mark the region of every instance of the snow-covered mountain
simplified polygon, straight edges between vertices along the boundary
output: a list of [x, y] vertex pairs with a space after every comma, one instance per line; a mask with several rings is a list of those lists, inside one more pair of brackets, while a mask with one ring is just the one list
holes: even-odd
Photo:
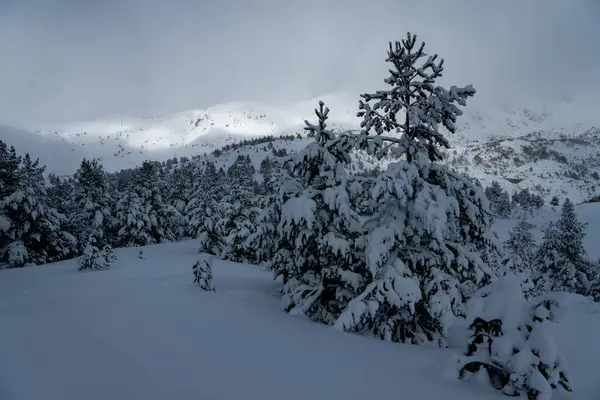
[[[41, 125], [26, 127], [31, 133], [0, 127], [0, 138], [41, 158], [51, 172], [66, 173], [74, 170], [83, 156], [100, 158], [108, 170], [117, 170], [138, 165], [145, 159], [164, 160], [175, 157], [209, 154], [215, 150], [244, 140], [264, 136], [303, 135], [304, 119], [313, 120], [313, 109], [321, 99], [331, 109], [330, 126], [339, 129], [358, 129], [360, 121], [356, 116], [358, 96], [347, 93], [335, 93], [320, 98], [284, 105], [273, 105], [261, 103], [235, 102], [217, 105], [201, 110], [190, 110], [170, 115], [137, 118], [121, 116], [72, 123]], [[453, 148], [449, 153], [449, 160], [456, 168], [472, 174], [486, 184], [495, 179], [511, 191], [516, 188], [529, 187], [549, 197], [553, 195], [568, 196], [579, 202], [599, 193], [600, 177], [600, 117], [571, 101], [554, 102], [534, 107], [492, 106], [473, 101], [466, 109], [458, 124], [457, 134], [450, 136]], [[276, 141], [278, 146], [294, 151], [305, 141]], [[364, 158], [362, 166], [371, 167], [379, 163]], [[259, 163], [260, 151], [251, 146], [246, 150], [256, 154]]]

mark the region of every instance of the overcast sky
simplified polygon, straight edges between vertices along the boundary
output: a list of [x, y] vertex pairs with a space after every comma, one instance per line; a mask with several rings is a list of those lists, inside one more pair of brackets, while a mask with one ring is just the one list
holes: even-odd
[[30, 121], [70, 120], [118, 114], [147, 115], [185, 110], [233, 100], [284, 102], [306, 99], [338, 90], [361, 92], [379, 89], [386, 70], [384, 59], [388, 40], [401, 39], [408, 29], [426, 41], [429, 53], [437, 53], [446, 60], [445, 82], [458, 85], [474, 84], [481, 99], [505, 99], [509, 94], [518, 100], [557, 98], [564, 94], [579, 98], [585, 96], [592, 98], [600, 80], [600, 2], [596, 0], [410, 0], [0, 0], [0, 120]]

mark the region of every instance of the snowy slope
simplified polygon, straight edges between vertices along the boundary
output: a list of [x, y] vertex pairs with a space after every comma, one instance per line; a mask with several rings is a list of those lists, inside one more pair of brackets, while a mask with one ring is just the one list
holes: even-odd
[[475, 389], [458, 382], [447, 382], [436, 377], [449, 352], [392, 344], [343, 333], [281, 312], [276, 294], [277, 287], [270, 274], [255, 267], [224, 262], [217, 264], [214, 271], [217, 293], [203, 293], [191, 282], [196, 243], [188, 241], [176, 244], [154, 246], [146, 249], [147, 260], [137, 260], [135, 248], [117, 251], [120, 261], [112, 270], [95, 273], [79, 273], [73, 261], [37, 268], [1, 271], [0, 286], [0, 397], [14, 400], [27, 399], [67, 400], [84, 399], [283, 399], [362, 399], [394, 396], [399, 393], [426, 399], [439, 399], [442, 392], [453, 398], [479, 400], [488, 388]]
[[[474, 400], [507, 398], [487, 385], [456, 381], [447, 374], [457, 349], [436, 349], [397, 344], [345, 333], [282, 312], [277, 295], [278, 286], [269, 272], [253, 266], [217, 261], [213, 270], [216, 293], [201, 292], [192, 282], [191, 267], [197, 257], [195, 240], [145, 247], [145, 260], [137, 259], [138, 249], [117, 249], [118, 262], [108, 271], [78, 272], [75, 260], [37, 267], [0, 271], [0, 398], [13, 400], [142, 399], [318, 399], [417, 398], [425, 400], [451, 399]], [[600, 397], [600, 387], [594, 370], [589, 368], [600, 358], [600, 349], [596, 344], [600, 329], [600, 307], [579, 296], [564, 295], [567, 306], [565, 319], [553, 328], [566, 355], [573, 374], [576, 392], [569, 396], [558, 392], [553, 399], [593, 399]], [[581, 216], [598, 219], [600, 215], [598, 204], [577, 208]], [[510, 223], [495, 226], [501, 235], [505, 235]], [[588, 235], [598, 236], [597, 224], [590, 224]], [[586, 245], [590, 252], [597, 246], [589, 240]]]

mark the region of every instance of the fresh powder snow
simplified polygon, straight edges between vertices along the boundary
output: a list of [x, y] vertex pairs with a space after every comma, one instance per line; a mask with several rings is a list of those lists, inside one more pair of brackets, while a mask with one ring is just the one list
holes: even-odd
[[[475, 381], [460, 382], [447, 372], [452, 358], [460, 349], [441, 349], [391, 343], [347, 333], [281, 312], [278, 294], [279, 283], [273, 280], [270, 272], [254, 266], [215, 260], [213, 266], [215, 292], [202, 291], [193, 281], [192, 266], [198, 259], [197, 240], [143, 247], [146, 259], [140, 259], [138, 248], [116, 249], [117, 260], [108, 270], [79, 273], [75, 259], [45, 266], [0, 271], [0, 398], [14, 400], [134, 399], [290, 399], [324, 398], [331, 399], [402, 398], [479, 400], [506, 398], [503, 394]], [[600, 357], [600, 349], [596, 344], [600, 329], [600, 306], [580, 296], [567, 294], [556, 294], [567, 309], [558, 323], [549, 326], [567, 359], [574, 378], [575, 393], [567, 395], [557, 391], [552, 399], [595, 399], [600, 393], [600, 384], [592, 367]]]

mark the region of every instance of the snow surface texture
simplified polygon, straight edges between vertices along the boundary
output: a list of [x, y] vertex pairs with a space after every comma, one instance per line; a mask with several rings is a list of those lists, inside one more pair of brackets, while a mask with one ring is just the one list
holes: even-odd
[[[47, 166], [49, 172], [68, 173], [75, 171], [83, 157], [100, 158], [108, 171], [137, 166], [147, 159], [162, 161], [174, 157], [201, 155], [244, 139], [302, 133], [305, 119], [312, 117], [312, 109], [317, 100], [323, 100], [333, 112], [329, 126], [335, 130], [358, 129], [361, 119], [356, 118], [358, 94], [335, 93], [299, 103], [275, 106], [266, 104], [237, 102], [218, 105], [202, 110], [192, 110], [170, 115], [138, 118], [119, 116], [90, 121], [58, 124], [45, 124], [17, 129], [0, 124], [0, 139], [16, 146], [19, 153], [29, 152]], [[458, 121], [456, 134], [449, 136], [451, 147], [448, 161], [455, 168], [479, 179], [487, 187], [494, 179], [511, 192], [520, 188], [529, 188], [543, 193], [548, 202], [552, 196], [569, 197], [575, 204], [600, 193], [600, 121], [595, 113], [587, 113], [575, 103], [559, 102], [527, 107], [478, 104], [475, 98]], [[276, 147], [296, 151], [306, 146], [306, 141], [276, 141]], [[255, 167], [260, 163], [261, 151], [257, 146], [244, 150], [256, 158]], [[363, 169], [389, 162], [364, 159]], [[217, 160], [230, 166], [236, 155]]]
[[[213, 269], [216, 292], [204, 292], [194, 282], [189, 268], [198, 258], [196, 240], [144, 247], [145, 261], [139, 258], [139, 248], [117, 249], [117, 260], [111, 269], [86, 273], [77, 272], [76, 259], [41, 267], [0, 271], [0, 399], [20, 400], [191, 399], [274, 400], [398, 398], [431, 400], [448, 399], [475, 400], [507, 398], [487, 385], [444, 378], [451, 357], [462, 349], [439, 349], [397, 344], [340, 332], [330, 327], [309, 322], [305, 317], [287, 315], [281, 311], [277, 291], [279, 285], [267, 271], [252, 266], [215, 260]], [[600, 357], [600, 349], [596, 344], [600, 329], [600, 312], [597, 306], [576, 295], [562, 295], [563, 302], [568, 305], [561, 322], [551, 327], [569, 363], [576, 390], [569, 398], [558, 392], [552, 399], [595, 399], [600, 397], [600, 386], [593, 366]]]

